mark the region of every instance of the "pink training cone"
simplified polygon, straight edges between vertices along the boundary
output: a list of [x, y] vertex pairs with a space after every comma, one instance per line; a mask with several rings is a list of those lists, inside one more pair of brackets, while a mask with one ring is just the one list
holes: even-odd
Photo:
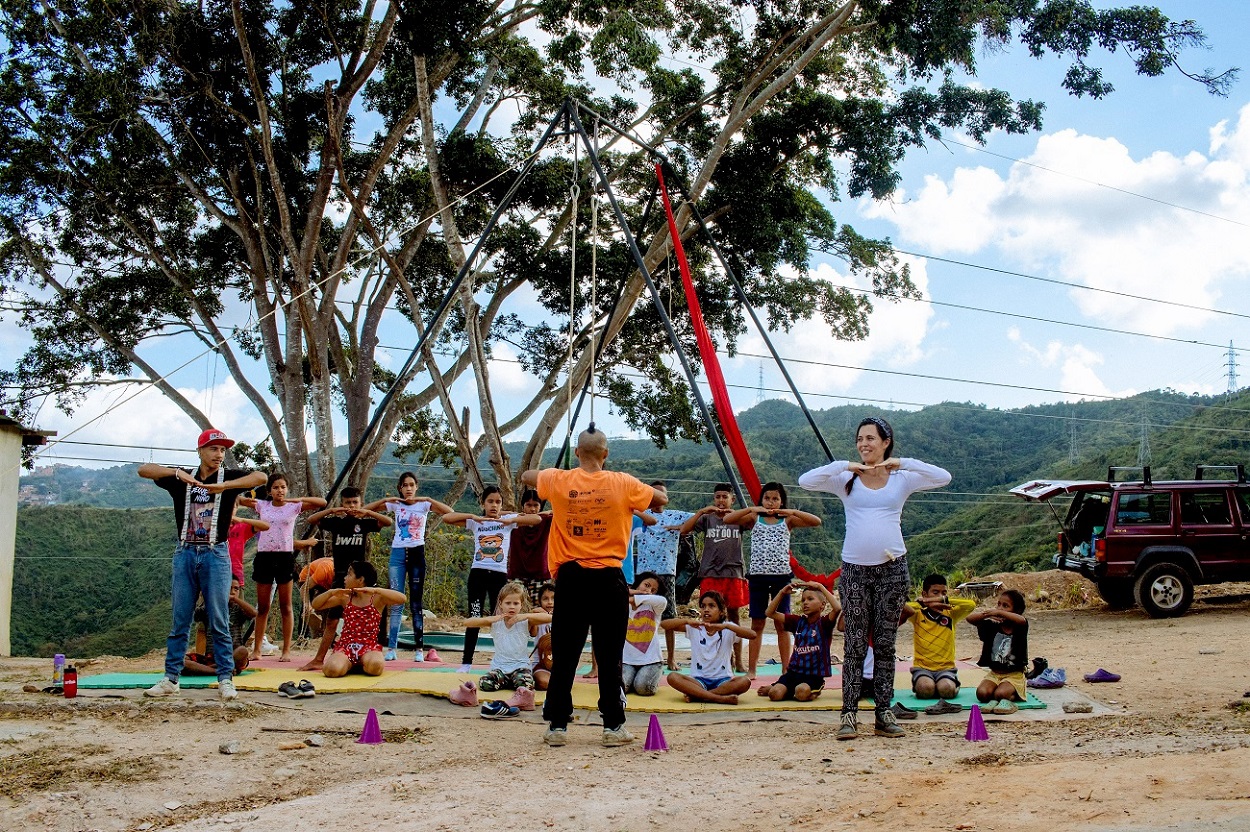
[[375, 708], [370, 708], [368, 712], [362, 732], [357, 742], [359, 744], [378, 744], [386, 742], [381, 733], [377, 714]]
[[651, 714], [644, 746], [644, 751], [668, 751], [668, 746], [661, 728], [658, 718], [656, 714]]
[[989, 737], [983, 719], [979, 705], [973, 705], [971, 708], [965, 739], [973, 742], [988, 741]]

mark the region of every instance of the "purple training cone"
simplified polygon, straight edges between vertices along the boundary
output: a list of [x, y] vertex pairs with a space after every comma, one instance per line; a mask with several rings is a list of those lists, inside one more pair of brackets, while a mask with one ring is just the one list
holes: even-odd
[[651, 714], [644, 746], [644, 751], [668, 751], [668, 747], [658, 719], [657, 715]]
[[359, 744], [378, 744], [386, 742], [381, 733], [377, 714], [375, 708], [370, 708], [368, 712], [362, 732], [357, 742]]
[[989, 737], [984, 723], [981, 710], [979, 705], [973, 705], [971, 708], [965, 739], [973, 742], [988, 741]]

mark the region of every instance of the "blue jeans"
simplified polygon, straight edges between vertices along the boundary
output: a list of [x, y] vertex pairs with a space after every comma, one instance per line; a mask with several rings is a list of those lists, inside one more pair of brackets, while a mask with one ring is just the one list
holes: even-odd
[[[388, 567], [389, 579], [389, 587], [393, 590], [404, 591], [405, 575], [408, 583], [408, 593], [414, 632], [415, 645], [417, 649], [423, 648], [423, 591], [426, 568], [424, 546], [406, 548], [396, 547], [392, 548]], [[390, 606], [390, 619], [388, 635], [388, 647], [393, 650], [397, 648], [402, 615], [402, 603]]]
[[234, 671], [233, 646], [228, 624], [229, 589], [232, 578], [231, 564], [226, 542], [210, 545], [180, 543], [174, 550], [172, 568], [172, 591], [173, 625], [167, 640], [165, 677], [176, 683], [182, 673], [196, 602], [203, 594], [208, 620], [208, 627], [219, 681], [231, 679]]

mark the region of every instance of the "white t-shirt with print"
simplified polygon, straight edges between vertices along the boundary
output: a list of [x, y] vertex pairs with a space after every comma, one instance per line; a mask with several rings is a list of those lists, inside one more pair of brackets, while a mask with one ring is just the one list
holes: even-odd
[[411, 504], [395, 501], [390, 501], [385, 504], [385, 509], [394, 515], [395, 532], [392, 542], [392, 548], [410, 548], [424, 545], [427, 520], [431, 505], [427, 500]]
[[[499, 520], [478, 521], [473, 519], [467, 519], [464, 526], [474, 537], [474, 546], [471, 569], [483, 569], [506, 573], [508, 566], [508, 557], [511, 533], [514, 526], [510, 523], [504, 523]], [[502, 517], [515, 518], [517, 514], [509, 514]]]

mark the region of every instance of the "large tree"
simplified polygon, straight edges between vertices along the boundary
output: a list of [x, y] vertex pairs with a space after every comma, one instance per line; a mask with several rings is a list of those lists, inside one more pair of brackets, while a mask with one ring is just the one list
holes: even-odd
[[[483, 451], [506, 489], [515, 471], [501, 440], [538, 414], [540, 424], [516, 469], [535, 465], [590, 371], [590, 333], [602, 331], [601, 385], [632, 424], [659, 441], [702, 433], [684, 381], [658, 360], [668, 345], [618, 233], [597, 238], [597, 306], [570, 323], [570, 224], [577, 230], [577, 262], [590, 263], [590, 191], [572, 208], [573, 165], [566, 145], [541, 157], [445, 316], [432, 313], [546, 121], [569, 95], [666, 149], [773, 328], [821, 315], [835, 338], [864, 338], [871, 300], [813, 279], [806, 270], [811, 246], [839, 253], [851, 271], [868, 274], [879, 297], [917, 293], [886, 240], [867, 239], [834, 218], [830, 201], [892, 193], [903, 154], [954, 129], [981, 140], [992, 130], [1038, 130], [1043, 106], [971, 83], [979, 50], [1023, 43], [1033, 55], [1058, 54], [1071, 65], [1063, 84], [1071, 94], [1100, 97], [1112, 91], [1092, 59], [1095, 50], [1151, 76], [1176, 68], [1180, 51], [1203, 43], [1199, 28], [1144, 7], [1097, 11], [1085, 0], [674, 0], [310, 1], [2, 0], [0, 22], [7, 55], [0, 73], [0, 289], [35, 343], [4, 375], [7, 404], [20, 410], [47, 392], [68, 412], [93, 385], [120, 380], [154, 385], [203, 427], [209, 420], [164, 378], [150, 345], [160, 336], [191, 335], [216, 353], [265, 423], [273, 453], [303, 488], [320, 491], [335, 477], [334, 446], [362, 439], [378, 390], [401, 387], [350, 476], [367, 477], [390, 441], [460, 459], [463, 483], [480, 484]], [[488, 379], [491, 348], [503, 338], [519, 346], [539, 386], [531, 401], [507, 415], [496, 410]], [[690, 238], [708, 326], [732, 350], [743, 317], [712, 257]], [[635, 223], [653, 184], [645, 151], [607, 133], [601, 141], [611, 175]], [[435, 331], [421, 360], [399, 377], [378, 364], [379, 324], [397, 307], [417, 332]], [[474, 442], [447, 389], [465, 375], [474, 380], [481, 437]], [[670, 254], [668, 236], [656, 218], [641, 234], [651, 268]], [[558, 323], [524, 320], [507, 310], [519, 292], [536, 298]], [[1232, 77], [1190, 75], [1217, 93]], [[673, 307], [682, 339], [693, 339], [680, 302]], [[248, 310], [247, 325], [226, 327], [225, 314]], [[694, 231], [685, 205], [678, 216], [683, 237]], [[796, 280], [774, 279], [784, 263], [797, 270]], [[335, 435], [336, 410], [346, 416], [347, 436]]]

